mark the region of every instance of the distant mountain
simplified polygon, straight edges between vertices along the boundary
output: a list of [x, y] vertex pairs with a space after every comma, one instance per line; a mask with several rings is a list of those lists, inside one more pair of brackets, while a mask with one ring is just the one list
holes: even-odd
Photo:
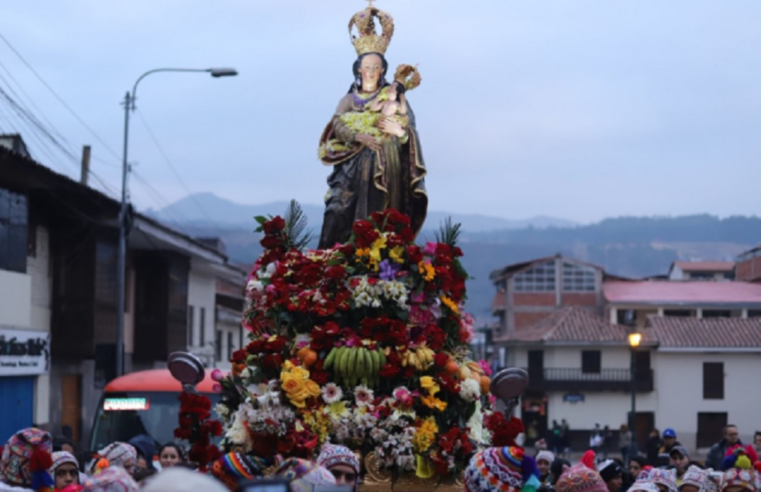
[[[158, 211], [149, 210], [147, 214], [166, 222], [186, 226], [190, 225], [198, 227], [213, 225], [220, 228], [251, 228], [254, 216], [283, 214], [288, 205], [287, 201], [253, 205], [239, 204], [211, 193], [197, 193], [186, 197]], [[543, 216], [521, 220], [514, 220], [478, 214], [455, 214], [444, 212], [430, 211], [426, 221], [425, 229], [436, 229], [443, 220], [451, 216], [453, 221], [461, 223], [466, 232], [482, 232], [496, 230], [508, 230], [530, 227], [541, 229], [550, 227], [559, 228], [571, 227], [578, 225], [572, 221]], [[316, 231], [320, 231], [324, 210], [324, 205], [302, 204], [312, 229]]]
[[[462, 263], [473, 279], [468, 282], [468, 310], [478, 317], [480, 323], [491, 320], [491, 303], [495, 291], [489, 280], [489, 272], [506, 265], [559, 253], [600, 265], [610, 273], [632, 278], [637, 278], [666, 273], [671, 263], [677, 260], [730, 260], [761, 241], [761, 217], [733, 217], [722, 219], [708, 215], [677, 217], [628, 217], [608, 219], [589, 225], [575, 225], [571, 222], [552, 218], [536, 218], [523, 221], [514, 221], [482, 215], [452, 214], [453, 220], [463, 223], [461, 246], [465, 254]], [[221, 236], [226, 245], [229, 257], [236, 262], [251, 264], [261, 252], [259, 235], [251, 232], [254, 228], [252, 217], [256, 215], [283, 214], [288, 203], [282, 202], [259, 205], [240, 205], [210, 194], [201, 194], [180, 201], [153, 215], [165, 220], [192, 236]], [[450, 214], [431, 211], [419, 241], [432, 240], [434, 229]], [[323, 206], [303, 205], [310, 220], [310, 228], [319, 234]], [[196, 200], [214, 220], [213, 224], [201, 211]]]

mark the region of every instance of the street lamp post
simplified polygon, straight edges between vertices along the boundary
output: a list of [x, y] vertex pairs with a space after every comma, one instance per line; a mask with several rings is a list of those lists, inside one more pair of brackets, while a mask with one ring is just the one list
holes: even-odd
[[129, 170], [128, 161], [128, 147], [130, 112], [135, 110], [136, 90], [141, 80], [151, 74], [159, 72], [193, 72], [208, 73], [215, 78], [230, 76], [235, 76], [239, 73], [234, 69], [228, 68], [193, 69], [175, 68], [159, 68], [147, 72], [140, 76], [135, 83], [131, 92], [126, 93], [124, 101], [124, 134], [122, 172], [122, 183], [121, 204], [119, 218], [119, 241], [117, 275], [117, 322], [116, 345], [116, 377], [122, 375], [124, 368], [124, 327], [126, 256], [128, 202], [127, 197], [127, 182]]
[[632, 435], [632, 442], [630, 452], [630, 456], [637, 456], [638, 451], [637, 434], [636, 409], [636, 349], [641, 344], [642, 334], [635, 331], [628, 335], [628, 342], [631, 349], [631, 374], [630, 378], [631, 382], [631, 408], [630, 431]]

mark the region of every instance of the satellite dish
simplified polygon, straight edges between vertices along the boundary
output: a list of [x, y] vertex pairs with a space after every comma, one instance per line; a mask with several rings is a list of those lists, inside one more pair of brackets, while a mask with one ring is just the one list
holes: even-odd
[[204, 365], [198, 357], [188, 352], [174, 352], [168, 357], [167, 366], [172, 376], [181, 383], [187, 391], [189, 386], [192, 389], [204, 379], [205, 375]]
[[493, 379], [490, 386], [490, 392], [501, 401], [508, 402], [521, 396], [527, 389], [529, 381], [528, 373], [522, 369], [513, 367], [504, 369], [498, 372]]

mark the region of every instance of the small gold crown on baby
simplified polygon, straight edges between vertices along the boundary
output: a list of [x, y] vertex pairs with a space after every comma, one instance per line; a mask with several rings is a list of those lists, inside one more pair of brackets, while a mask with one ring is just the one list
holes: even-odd
[[[371, 0], [370, 6], [354, 15], [350, 21], [349, 26], [350, 37], [358, 55], [360, 56], [367, 53], [378, 53], [384, 55], [393, 37], [394, 27], [393, 19], [389, 14], [378, 9], [371, 5], [373, 0]], [[382, 34], [377, 34], [375, 20], [377, 19], [382, 29]], [[355, 25], [359, 34], [357, 36], [351, 31]]]

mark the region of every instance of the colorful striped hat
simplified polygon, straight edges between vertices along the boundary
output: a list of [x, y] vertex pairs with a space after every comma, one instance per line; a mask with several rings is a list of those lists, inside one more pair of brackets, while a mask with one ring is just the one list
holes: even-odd
[[53, 480], [48, 471], [52, 463], [51, 453], [52, 449], [52, 439], [49, 433], [35, 428], [28, 428], [20, 431], [9, 438], [0, 458], [0, 476], [7, 484], [38, 490], [52, 489]]
[[319, 465], [329, 469], [334, 466], [339, 465], [346, 465], [350, 467], [358, 474], [360, 473], [360, 463], [355, 453], [345, 446], [337, 445], [327, 443], [322, 446], [320, 454], [317, 460]]
[[313, 492], [320, 488], [335, 485], [335, 479], [331, 472], [325, 468], [309, 461], [297, 458], [290, 458], [281, 464], [276, 473], [277, 477], [284, 478], [290, 481], [290, 488], [291, 492]]
[[580, 463], [570, 468], [563, 473], [558, 480], [555, 488], [557, 492], [608, 492], [608, 487], [598, 472]]
[[213, 463], [210, 469], [211, 475], [218, 479], [227, 486], [227, 488], [234, 491], [238, 489], [238, 484], [240, 480], [252, 480], [263, 475], [265, 468], [269, 465], [266, 461], [260, 458], [239, 453], [232, 452], [225, 455], [220, 458]]
[[491, 447], [479, 452], [474, 455], [464, 473], [465, 490], [469, 492], [518, 492], [524, 487], [524, 450], [519, 447]]

